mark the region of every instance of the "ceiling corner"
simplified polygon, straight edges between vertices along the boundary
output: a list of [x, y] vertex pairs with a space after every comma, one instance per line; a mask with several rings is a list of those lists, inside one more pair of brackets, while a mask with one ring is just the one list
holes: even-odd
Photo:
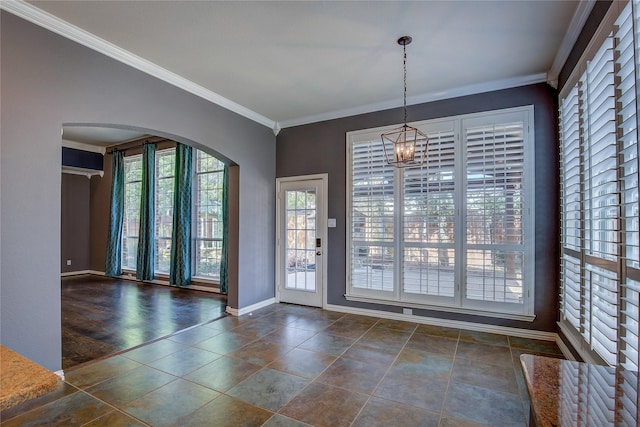
[[553, 63], [547, 75], [547, 81], [551, 86], [556, 87], [559, 74], [566, 61], [588, 18], [597, 0], [581, 0], [578, 4], [576, 10], [557, 52]]
[[65, 21], [22, 0], [13, 0], [11, 1], [0, 1], [0, 9], [4, 10], [23, 19], [100, 53], [197, 96], [272, 129], [276, 127], [276, 122], [258, 113], [228, 99], [164, 68], [115, 45], [91, 33]]

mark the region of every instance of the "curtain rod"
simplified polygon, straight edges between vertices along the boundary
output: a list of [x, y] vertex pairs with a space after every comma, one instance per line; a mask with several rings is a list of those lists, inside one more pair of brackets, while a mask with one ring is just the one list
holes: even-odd
[[107, 148], [105, 152], [107, 154], [113, 153], [115, 151], [121, 151], [125, 152], [131, 150], [141, 148], [145, 145], [150, 144], [156, 144], [164, 142], [168, 142], [177, 144], [177, 142], [164, 138], [162, 138], [156, 141], [151, 141], [147, 138], [141, 143], [139, 142], [137, 143], [133, 141], [131, 143], [132, 145], [128, 145], [129, 143], [124, 143], [120, 145], [126, 145], [126, 148], [118, 148], [118, 145]]

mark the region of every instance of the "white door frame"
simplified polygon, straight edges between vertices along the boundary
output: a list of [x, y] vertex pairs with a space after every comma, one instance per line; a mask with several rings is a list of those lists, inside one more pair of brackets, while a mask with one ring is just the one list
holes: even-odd
[[322, 193], [321, 204], [317, 206], [318, 214], [322, 220], [322, 226], [319, 232], [322, 243], [322, 267], [321, 274], [322, 278], [319, 284], [321, 291], [322, 308], [325, 308], [327, 304], [327, 288], [326, 284], [327, 280], [328, 248], [328, 229], [327, 225], [328, 217], [328, 173], [318, 174], [277, 178], [276, 179], [276, 264], [275, 268], [276, 272], [275, 292], [276, 296], [276, 302], [280, 302], [280, 297], [281, 287], [284, 282], [284, 260], [283, 246], [285, 243], [282, 238], [283, 231], [283, 216], [284, 214], [280, 198], [281, 192], [281, 184], [287, 182], [291, 182], [311, 180], [317, 180], [321, 181]]

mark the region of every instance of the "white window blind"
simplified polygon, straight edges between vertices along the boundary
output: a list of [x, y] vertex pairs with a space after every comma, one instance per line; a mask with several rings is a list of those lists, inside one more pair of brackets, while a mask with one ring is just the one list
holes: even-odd
[[523, 299], [524, 242], [523, 227], [525, 153], [524, 142], [524, 122], [519, 121], [512, 123], [494, 123], [466, 128], [466, 195], [465, 199], [466, 229], [466, 266], [467, 298], [475, 300], [520, 304]]
[[596, 352], [609, 365], [619, 364], [629, 369], [638, 370], [638, 285], [640, 281], [638, 231], [638, 111], [636, 79], [639, 75], [638, 34], [634, 29], [638, 2], [634, 0], [632, 9], [632, 3], [614, 3], [610, 12], [618, 15], [605, 19], [601, 32], [608, 34], [585, 64], [576, 84], [561, 93], [560, 108], [562, 245], [561, 268], [561, 323], [582, 337], [583, 343], [579, 350]]
[[590, 305], [585, 305], [581, 290], [581, 273], [582, 269], [579, 252], [582, 245], [582, 232], [583, 228], [582, 219], [582, 175], [581, 166], [583, 162], [580, 147], [580, 126], [578, 85], [576, 84], [562, 103], [560, 110], [561, 154], [561, 180], [563, 184], [561, 188], [561, 222], [563, 231], [562, 238], [562, 244], [564, 251], [561, 261], [561, 277], [562, 289], [560, 301], [562, 314], [578, 332], [586, 329], [582, 323], [581, 310], [590, 310]]
[[347, 298], [358, 299], [372, 298], [397, 303], [450, 307], [463, 310], [530, 316], [533, 312], [532, 295], [533, 271], [533, 219], [532, 210], [533, 144], [530, 138], [533, 112], [532, 106], [415, 123], [429, 138], [426, 160], [420, 167], [395, 168], [386, 164], [380, 134], [384, 129], [348, 133], [349, 219], [349, 261]]
[[639, 347], [640, 264], [639, 221], [640, 213], [638, 201], [638, 131], [639, 107], [637, 97], [638, 91], [637, 80], [640, 76], [640, 25], [638, 1], [627, 6], [617, 21], [617, 33], [616, 60], [618, 64], [617, 75], [619, 82], [618, 93], [619, 97], [618, 128], [621, 169], [620, 174], [622, 249], [623, 277], [621, 281], [620, 297], [620, 350], [619, 363], [627, 369], [638, 371], [640, 366]]
[[404, 169], [404, 264], [403, 268], [404, 280], [404, 292], [410, 294], [421, 294], [454, 299], [455, 282], [455, 226], [455, 136], [453, 128], [430, 133], [427, 158], [422, 167], [408, 168]]
[[386, 164], [382, 142], [378, 139], [366, 140], [353, 144], [351, 171], [351, 261], [351, 284], [353, 288], [387, 292], [394, 292], [394, 227], [395, 223], [394, 168]]
[[139, 232], [140, 210], [142, 179], [142, 155], [124, 157], [124, 196], [123, 219], [122, 244], [122, 255], [121, 264], [123, 269], [136, 270], [138, 236]]

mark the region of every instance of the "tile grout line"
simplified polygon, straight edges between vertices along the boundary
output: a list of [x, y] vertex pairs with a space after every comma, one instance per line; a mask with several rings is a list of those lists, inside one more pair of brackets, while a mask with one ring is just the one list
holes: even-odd
[[440, 426], [444, 417], [445, 413], [445, 407], [447, 400], [449, 390], [453, 375], [453, 371], [455, 364], [456, 357], [460, 340], [461, 332], [458, 328], [458, 336], [456, 340], [456, 345], [453, 354], [451, 368], [447, 382], [447, 385], [445, 391], [439, 419], [438, 424]]

